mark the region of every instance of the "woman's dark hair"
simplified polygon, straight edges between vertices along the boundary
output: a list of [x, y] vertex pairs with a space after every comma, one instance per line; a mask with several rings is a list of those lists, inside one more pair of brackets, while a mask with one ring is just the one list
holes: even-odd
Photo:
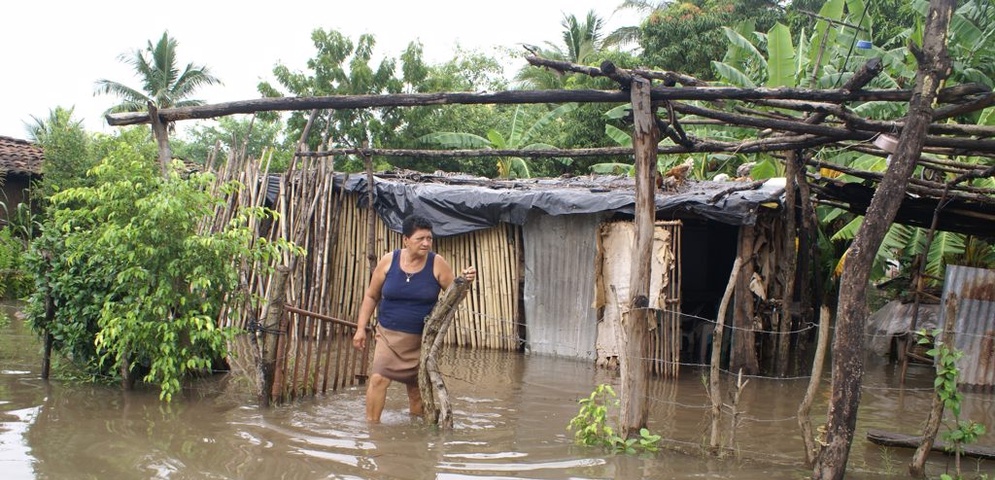
[[425, 217], [418, 215], [412, 215], [405, 219], [402, 224], [402, 235], [406, 237], [411, 237], [415, 231], [425, 229], [431, 232], [432, 228], [431, 222]]

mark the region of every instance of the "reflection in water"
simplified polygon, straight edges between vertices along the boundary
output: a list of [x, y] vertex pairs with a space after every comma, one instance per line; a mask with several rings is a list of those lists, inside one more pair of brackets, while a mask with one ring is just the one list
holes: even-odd
[[[699, 455], [701, 445], [707, 441], [707, 399], [699, 370], [684, 369], [678, 381], [653, 381], [650, 396], [650, 429], [666, 438], [668, 449], [656, 455], [614, 455], [575, 445], [566, 425], [577, 412], [577, 399], [587, 396], [598, 383], [617, 383], [613, 376], [585, 362], [486, 351], [448, 350], [440, 363], [453, 399], [455, 429], [441, 432], [408, 415], [403, 387], [392, 385], [382, 424], [368, 425], [364, 418], [364, 392], [362, 386], [272, 409], [255, 408], [251, 393], [220, 376], [196, 382], [170, 405], [160, 404], [156, 391], [120, 392], [115, 388], [40, 381], [38, 344], [17, 319], [0, 333], [0, 467], [3, 479], [123, 479], [146, 478], [192, 479], [215, 478], [260, 479], [473, 479], [730, 478], [754, 479], [807, 477], [810, 471], [801, 464], [801, 446], [795, 413], [807, 381], [752, 378], [741, 399], [742, 421], [735, 437], [738, 455], [720, 460]], [[918, 430], [930, 402], [930, 369], [916, 368], [903, 391], [888, 365], [869, 364], [848, 478], [904, 478], [911, 451], [877, 447], [863, 440], [868, 427], [910, 433]], [[993, 427], [992, 395], [966, 394], [964, 415]], [[813, 409], [821, 422], [828, 395], [828, 383]], [[931, 461], [930, 474], [934, 477], [943, 471], [947, 459], [938, 455]], [[991, 474], [994, 464], [986, 461], [979, 468]], [[974, 471], [974, 460], [965, 462]]]

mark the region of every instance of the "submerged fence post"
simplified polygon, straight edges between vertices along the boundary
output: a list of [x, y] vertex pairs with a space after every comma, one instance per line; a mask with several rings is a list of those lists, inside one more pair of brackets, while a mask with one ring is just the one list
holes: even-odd
[[821, 446], [815, 442], [812, 427], [810, 414], [813, 401], [820, 383], [829, 339], [829, 325], [831, 316], [829, 307], [823, 305], [820, 310], [820, 320], [816, 350], [808, 386], [804, 397], [798, 409], [798, 421], [805, 447], [805, 460], [807, 465], [813, 466]]
[[261, 405], [269, 406], [275, 378], [275, 366], [277, 362], [277, 348], [279, 341], [279, 333], [280, 320], [284, 313], [287, 281], [290, 271], [289, 267], [280, 264], [277, 268], [272, 279], [265, 312], [262, 323], [256, 330], [252, 339], [257, 348], [257, 396]]
[[46, 294], [45, 301], [45, 322], [46, 328], [44, 332], [44, 350], [43, 354], [41, 378], [46, 380], [50, 377], [51, 355], [54, 338], [50, 331], [51, 325], [54, 321], [55, 315], [55, 307], [54, 300], [50, 294]]
[[721, 417], [721, 407], [722, 403], [720, 381], [720, 366], [723, 341], [723, 332], [726, 314], [743, 260], [741, 255], [734, 262], [728, 284], [721, 301], [716, 320], [716, 326], [713, 333], [710, 371], [709, 376], [709, 395], [711, 402], [711, 416], [710, 449], [712, 454], [718, 454], [720, 449], [720, 439], [719, 424]]

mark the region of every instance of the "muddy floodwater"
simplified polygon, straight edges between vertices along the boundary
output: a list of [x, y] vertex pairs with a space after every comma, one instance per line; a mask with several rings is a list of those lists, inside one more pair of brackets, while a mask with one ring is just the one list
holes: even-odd
[[[120, 392], [117, 388], [40, 379], [40, 344], [8, 307], [9, 320], [0, 325], [0, 479], [441, 479], [456, 480], [522, 478], [535, 479], [683, 478], [792, 479], [807, 478], [796, 414], [807, 379], [750, 379], [742, 396], [740, 424], [735, 433], [735, 453], [721, 459], [704, 456], [700, 446], [707, 441], [707, 399], [699, 370], [683, 366], [678, 380], [654, 380], [650, 394], [650, 429], [664, 437], [664, 449], [656, 454], [612, 455], [595, 448], [576, 446], [565, 426], [578, 411], [577, 399], [587, 396], [598, 383], [617, 383], [613, 376], [586, 362], [492, 351], [448, 350], [440, 365], [453, 398], [455, 429], [442, 433], [407, 415], [403, 387], [392, 385], [382, 425], [368, 425], [364, 418], [364, 391], [358, 387], [269, 409], [259, 408], [237, 379], [221, 375], [195, 382], [168, 406], [159, 402], [155, 391]], [[931, 370], [914, 366], [903, 390], [891, 365], [872, 361], [867, 368], [856, 439], [852, 449], [847, 478], [906, 478], [911, 450], [875, 446], [864, 439], [868, 428], [916, 434], [930, 402]], [[986, 424], [990, 431], [995, 423], [995, 395], [966, 394], [963, 415]], [[995, 461], [963, 460], [963, 468], [971, 479], [979, 473], [995, 474]], [[927, 471], [932, 479], [953, 465], [943, 454], [933, 454]], [[824, 420], [829, 385], [827, 380], [813, 409], [816, 424]], [[980, 443], [995, 447], [990, 433]]]

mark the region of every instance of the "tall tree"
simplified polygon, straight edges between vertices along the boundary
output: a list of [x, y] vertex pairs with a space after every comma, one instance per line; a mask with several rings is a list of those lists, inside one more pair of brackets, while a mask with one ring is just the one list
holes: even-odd
[[[371, 64], [376, 43], [374, 35], [363, 34], [354, 42], [338, 31], [317, 29], [310, 35], [316, 50], [315, 56], [307, 61], [307, 71], [295, 71], [280, 63], [272, 70], [279, 86], [264, 82], [259, 84], [258, 89], [265, 97], [281, 97], [287, 94], [298, 96], [317, 96], [401, 93], [405, 78], [397, 76], [395, 58], [384, 57], [377, 66]], [[306, 139], [307, 148], [313, 149], [326, 144], [336, 147], [358, 147], [368, 142], [370, 146], [382, 146], [401, 124], [400, 115], [397, 110], [346, 109], [320, 112], [316, 115]], [[288, 119], [288, 140], [297, 141], [305, 131], [311, 112], [294, 112]], [[401, 67], [402, 74], [422, 75], [422, 71], [416, 68]]]
[[122, 83], [102, 78], [96, 82], [95, 94], [112, 94], [118, 96], [123, 102], [111, 107], [107, 113], [144, 111], [150, 101], [158, 109], [203, 105], [205, 101], [190, 98], [200, 87], [222, 83], [210, 71], [207, 67], [188, 63], [181, 71], [178, 66], [177, 48], [179, 43], [165, 32], [155, 45], [150, 40], [145, 48], [121, 55], [119, 59], [133, 68], [141, 83], [141, 87], [134, 88]]
[[847, 265], [840, 282], [837, 322], [833, 345], [832, 388], [827, 418], [825, 443], [813, 471], [813, 478], [819, 480], [840, 479], [844, 477], [849, 453], [854, 436], [861, 391], [863, 368], [864, 324], [867, 316], [866, 295], [871, 263], [889, 225], [894, 219], [913, 171], [920, 156], [933, 111], [932, 105], [940, 84], [950, 73], [950, 59], [947, 54], [948, 29], [956, 0], [931, 0], [920, 53], [914, 94], [910, 102], [908, 116], [890, 165], [872, 199], [866, 217], [859, 230], [848, 255]]

